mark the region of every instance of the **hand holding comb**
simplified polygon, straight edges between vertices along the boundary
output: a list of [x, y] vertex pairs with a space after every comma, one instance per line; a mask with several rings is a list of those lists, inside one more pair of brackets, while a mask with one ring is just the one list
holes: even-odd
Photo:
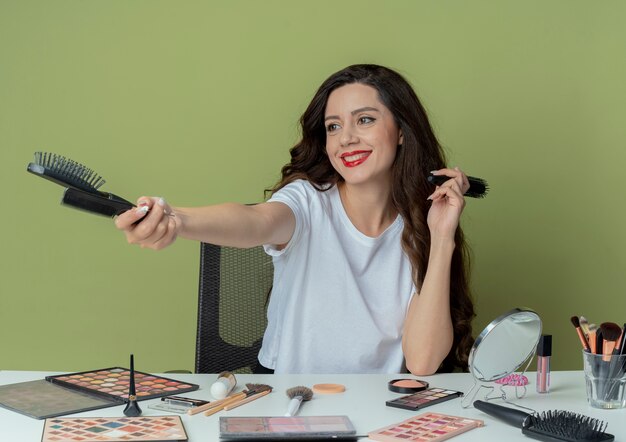
[[[469, 197], [476, 198], [484, 198], [486, 195], [489, 189], [488, 185], [486, 181], [480, 178], [468, 176], [469, 188], [464, 195]], [[429, 182], [437, 186], [440, 186], [452, 178], [448, 176], [444, 175], [433, 175], [432, 173], [426, 178]]]

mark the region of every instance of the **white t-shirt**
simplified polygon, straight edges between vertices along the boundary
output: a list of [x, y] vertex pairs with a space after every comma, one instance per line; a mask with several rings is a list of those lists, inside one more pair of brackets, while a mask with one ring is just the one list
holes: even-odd
[[274, 268], [274, 281], [268, 309], [268, 323], [259, 357], [260, 364], [278, 373], [398, 373], [404, 370], [404, 359], [401, 347], [402, 331], [408, 305], [415, 288], [412, 281], [410, 263], [401, 247], [402, 220], [400, 216], [377, 238], [368, 237], [356, 229], [345, 212], [336, 186], [324, 192], [317, 191], [308, 181], [298, 180], [275, 192], [269, 201], [283, 202], [293, 211], [296, 221], [293, 237], [284, 249], [278, 250], [269, 244], [264, 246], [267, 253], [273, 256]]

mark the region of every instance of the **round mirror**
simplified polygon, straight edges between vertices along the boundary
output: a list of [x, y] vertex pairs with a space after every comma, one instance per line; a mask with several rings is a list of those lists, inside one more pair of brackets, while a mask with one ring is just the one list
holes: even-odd
[[517, 371], [525, 362], [530, 361], [535, 352], [542, 330], [542, 323], [538, 314], [528, 308], [516, 308], [493, 320], [477, 337], [469, 355], [469, 369], [475, 379], [475, 384], [465, 397], [478, 385], [493, 382], [505, 377]]

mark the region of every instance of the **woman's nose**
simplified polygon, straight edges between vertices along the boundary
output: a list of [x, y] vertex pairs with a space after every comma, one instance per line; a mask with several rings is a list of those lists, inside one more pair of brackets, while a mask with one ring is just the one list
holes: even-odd
[[354, 144], [358, 142], [358, 138], [353, 128], [349, 126], [347, 126], [342, 129], [342, 132], [340, 138], [340, 142], [341, 146], [347, 146], [351, 144]]

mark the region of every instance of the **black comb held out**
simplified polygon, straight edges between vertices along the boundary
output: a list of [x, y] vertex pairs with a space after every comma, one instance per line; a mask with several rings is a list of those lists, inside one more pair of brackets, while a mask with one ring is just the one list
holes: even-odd
[[[469, 189], [465, 192], [465, 196], [476, 198], [484, 198], [486, 195], [489, 189], [488, 185], [486, 181], [480, 178], [468, 176], [469, 185], [470, 185]], [[451, 178], [447, 176], [443, 175], [437, 175], [429, 174], [427, 180], [431, 183], [435, 185], [440, 186]]]
[[605, 422], [583, 415], [571, 412], [557, 410], [531, 414], [518, 410], [479, 400], [474, 401], [474, 407], [513, 426], [520, 428], [525, 435], [538, 440], [553, 442], [565, 441], [570, 442], [609, 442], [614, 440], [614, 435], [603, 432], [607, 426]]
[[53, 153], [35, 152], [34, 161], [28, 164], [27, 171], [56, 183], [66, 188], [61, 202], [66, 205], [89, 212], [111, 217], [118, 215], [134, 207], [132, 203], [116, 195], [98, 190], [106, 181], [91, 169], [70, 159]]

